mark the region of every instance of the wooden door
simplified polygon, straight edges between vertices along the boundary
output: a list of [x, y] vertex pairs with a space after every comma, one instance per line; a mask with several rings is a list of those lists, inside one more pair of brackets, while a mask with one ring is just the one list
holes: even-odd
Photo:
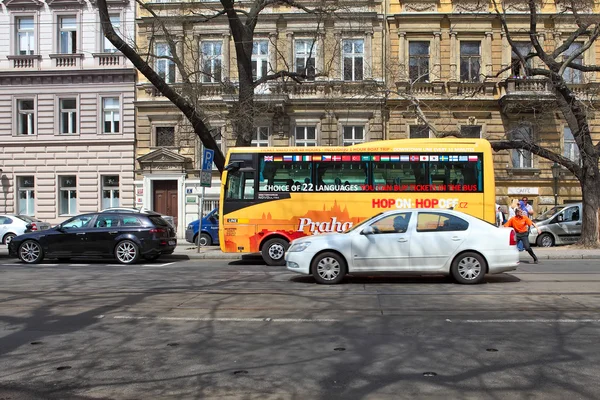
[[177, 180], [154, 180], [153, 185], [154, 211], [158, 212], [165, 215], [172, 216], [174, 220], [175, 226], [177, 226], [178, 206], [177, 197], [178, 199], [177, 186]]

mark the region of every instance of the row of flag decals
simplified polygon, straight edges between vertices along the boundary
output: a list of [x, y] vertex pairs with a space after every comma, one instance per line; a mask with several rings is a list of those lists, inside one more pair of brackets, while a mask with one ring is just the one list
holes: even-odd
[[264, 162], [291, 162], [314, 161], [350, 162], [355, 161], [370, 161], [393, 162], [418, 162], [422, 161], [443, 162], [478, 162], [480, 158], [476, 155], [293, 155], [273, 156], [269, 155], [264, 157]]

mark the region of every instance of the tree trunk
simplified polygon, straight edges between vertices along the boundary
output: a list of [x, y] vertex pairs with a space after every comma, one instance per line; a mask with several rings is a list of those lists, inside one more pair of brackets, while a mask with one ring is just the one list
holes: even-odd
[[[599, 229], [600, 225], [599, 220], [598, 210], [600, 206], [600, 175], [597, 168], [592, 167], [584, 168], [584, 174], [581, 181], [583, 204], [582, 233], [579, 243], [585, 247], [599, 247]], [[598, 163], [597, 157], [594, 162], [597, 167]]]

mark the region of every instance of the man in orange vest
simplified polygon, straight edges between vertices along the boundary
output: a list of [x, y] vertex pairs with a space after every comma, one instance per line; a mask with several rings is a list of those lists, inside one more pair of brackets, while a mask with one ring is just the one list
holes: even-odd
[[508, 220], [504, 225], [506, 227], [512, 227], [516, 232], [517, 240], [521, 240], [523, 244], [524, 249], [532, 256], [535, 264], [540, 264], [538, 259], [531, 248], [528, 238], [529, 234], [529, 227], [533, 226], [538, 229], [537, 225], [526, 216], [527, 212], [517, 207], [516, 211], [516, 215]]

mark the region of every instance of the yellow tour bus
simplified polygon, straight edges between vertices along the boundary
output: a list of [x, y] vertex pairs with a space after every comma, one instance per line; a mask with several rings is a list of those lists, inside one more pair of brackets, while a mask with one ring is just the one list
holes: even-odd
[[222, 252], [261, 253], [268, 265], [285, 265], [284, 254], [293, 239], [308, 235], [344, 231], [361, 221], [383, 211], [402, 208], [446, 208], [461, 211], [495, 224], [495, 188], [492, 153], [489, 141], [482, 139], [466, 139], [443, 138], [439, 139], [412, 139], [377, 141], [344, 147], [265, 147], [231, 148], [226, 157], [226, 166], [222, 176], [219, 240]]

